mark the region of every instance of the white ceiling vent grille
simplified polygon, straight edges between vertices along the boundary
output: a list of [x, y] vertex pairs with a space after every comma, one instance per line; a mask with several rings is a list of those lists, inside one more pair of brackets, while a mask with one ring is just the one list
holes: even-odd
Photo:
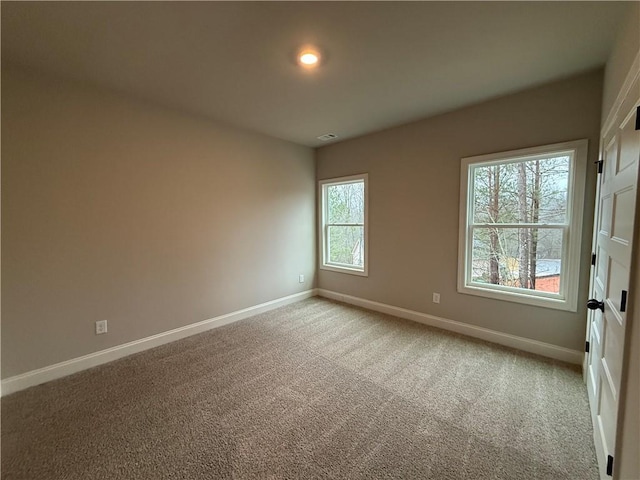
[[319, 140], [324, 141], [329, 141], [337, 138], [339, 137], [335, 134], [331, 133], [328, 133], [317, 137]]

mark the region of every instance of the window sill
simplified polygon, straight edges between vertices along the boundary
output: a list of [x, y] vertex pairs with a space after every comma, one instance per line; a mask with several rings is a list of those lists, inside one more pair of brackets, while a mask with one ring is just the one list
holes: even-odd
[[339, 266], [324, 264], [322, 264], [318, 267], [322, 270], [332, 271], [333, 272], [344, 273], [352, 275], [368, 277], [368, 273], [366, 269], [362, 270], [361, 269]]
[[559, 297], [558, 298], [537, 296], [538, 295], [528, 295], [524, 293], [499, 290], [472, 284], [473, 285], [458, 286], [458, 292], [464, 294], [472, 295], [499, 300], [551, 309], [575, 312], [577, 311], [577, 301], [572, 301], [568, 299]]

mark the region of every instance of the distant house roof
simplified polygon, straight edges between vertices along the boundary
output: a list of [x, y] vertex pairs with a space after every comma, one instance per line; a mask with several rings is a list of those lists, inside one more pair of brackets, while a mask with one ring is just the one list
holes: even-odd
[[[561, 272], [561, 259], [538, 259], [536, 263], [536, 278], [541, 278], [553, 276], [559, 276]], [[479, 277], [488, 272], [489, 266], [489, 261], [484, 259], [479, 260], [474, 260], [472, 266], [473, 277]], [[506, 267], [514, 278], [518, 276], [518, 260], [513, 258], [507, 262]]]
[[551, 276], [560, 275], [561, 269], [561, 259], [539, 259], [536, 263], [536, 278], [543, 277]]

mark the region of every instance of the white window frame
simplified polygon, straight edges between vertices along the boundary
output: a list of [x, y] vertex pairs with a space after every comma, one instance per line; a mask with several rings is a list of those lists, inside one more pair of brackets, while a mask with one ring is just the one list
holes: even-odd
[[[583, 212], [588, 146], [588, 140], [573, 141], [491, 154], [462, 158], [461, 165], [458, 270], [458, 292], [472, 295], [573, 312], [577, 311], [577, 303], [579, 291]], [[568, 154], [570, 158], [569, 178], [567, 200], [567, 219], [565, 224], [537, 224], [544, 227], [562, 228], [565, 232], [561, 265], [559, 294], [535, 291], [506, 286], [486, 284], [471, 281], [472, 243], [474, 226], [486, 226], [490, 224], [473, 224], [473, 186], [471, 173], [476, 167], [546, 158], [555, 154]], [[532, 226], [529, 224], [501, 224], [501, 227]]]
[[[319, 202], [318, 200], [319, 216], [319, 269], [362, 276], [368, 276], [368, 190], [368, 173], [360, 174], [318, 181]], [[364, 224], [347, 224], [357, 226], [363, 225], [364, 229], [364, 264], [362, 268], [355, 267], [351, 265], [332, 263], [328, 261], [328, 253], [327, 232], [330, 225], [327, 223], [328, 215], [328, 206], [325, 200], [328, 187], [336, 185], [352, 183], [364, 182]]]

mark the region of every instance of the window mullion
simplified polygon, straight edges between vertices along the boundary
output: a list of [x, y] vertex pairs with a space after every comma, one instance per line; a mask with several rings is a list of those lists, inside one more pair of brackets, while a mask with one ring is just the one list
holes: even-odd
[[327, 223], [327, 226], [341, 227], [360, 226], [364, 226], [364, 223]]
[[561, 229], [569, 228], [569, 224], [561, 224], [553, 223], [555, 224], [535, 223], [471, 223], [470, 226], [472, 228], [495, 228], [499, 229], [504, 228], [538, 228]]

